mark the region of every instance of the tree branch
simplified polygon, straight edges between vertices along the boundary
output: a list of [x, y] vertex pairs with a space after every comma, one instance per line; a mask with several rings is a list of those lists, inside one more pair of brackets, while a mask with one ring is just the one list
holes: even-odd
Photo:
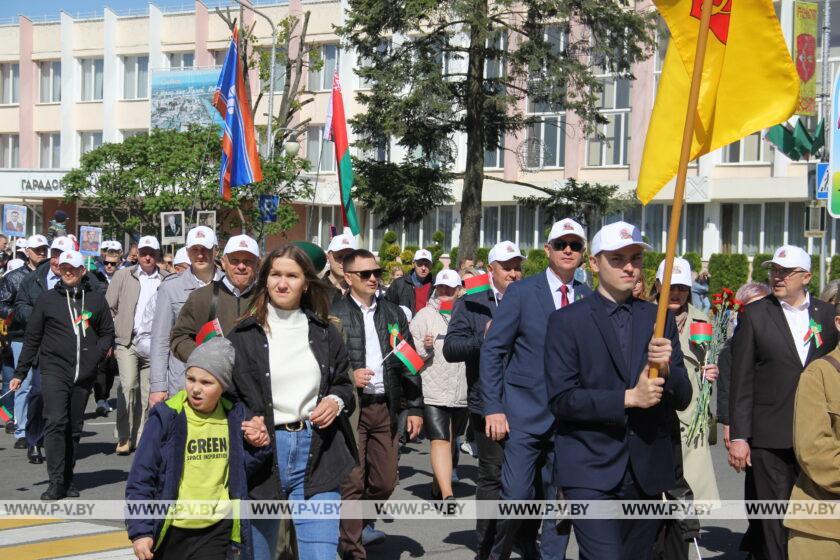
[[[543, 187], [530, 183], [521, 181], [505, 179], [506, 178], [483, 174], [483, 180], [491, 180], [508, 184], [522, 186], [534, 189], [547, 194], [554, 194], [550, 188]], [[453, 179], [463, 179], [466, 173], [460, 173], [452, 174]]]

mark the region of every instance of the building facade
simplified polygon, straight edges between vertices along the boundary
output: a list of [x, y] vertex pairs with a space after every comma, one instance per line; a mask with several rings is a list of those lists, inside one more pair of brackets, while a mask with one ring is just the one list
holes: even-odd
[[[117, 142], [148, 130], [150, 119], [150, 76], [153, 71], [175, 68], [208, 68], [221, 65], [229, 42], [229, 30], [209, 0], [173, 10], [150, 6], [140, 12], [117, 13], [109, 8], [98, 14], [61, 14], [37, 20], [24, 17], [0, 23], [0, 202], [24, 204], [30, 208], [29, 231], [40, 231], [61, 201], [63, 174], [78, 164], [81, 154], [106, 142]], [[519, 181], [547, 187], [567, 178], [618, 185], [624, 192], [634, 189], [640, 166], [646, 129], [653, 105], [667, 37], [663, 31], [655, 56], [635, 67], [633, 82], [605, 74], [601, 109], [609, 122], [601, 128], [606, 139], [584, 136], [575, 114], [544, 112], [545, 108], [524, 102], [522, 109], [540, 120], [526, 130], [505, 136], [503, 148], [485, 153], [486, 175], [483, 199], [482, 247], [509, 238], [527, 249], [542, 246], [545, 219], [540, 212], [516, 205], [514, 197], [534, 194], [531, 188], [502, 181]], [[809, 163], [789, 161], [758, 133], [701, 158], [690, 167], [679, 250], [700, 253], [705, 260], [713, 253], [768, 253], [785, 242], [805, 246], [816, 255], [820, 244], [804, 237]], [[311, 11], [308, 40], [320, 45], [324, 68], [307, 74], [305, 83], [316, 99], [304, 107], [301, 117], [312, 122], [301, 142], [303, 155], [319, 168], [314, 209], [307, 200], [295, 206], [302, 221], [289, 236], [309, 237], [326, 246], [332, 225], [341, 224], [333, 148], [322, 139], [333, 70], [339, 71], [349, 117], [361, 109], [353, 95], [367, 86], [353, 73], [358, 62], [354, 53], [340, 48], [333, 27], [342, 23], [346, 3], [336, 0], [281, 3], [259, 0], [253, 4], [276, 21], [289, 15]], [[428, 245], [435, 230], [444, 231], [446, 248], [458, 245], [461, 184], [452, 184], [454, 204], [432, 210], [420, 224], [394, 228], [402, 245]], [[672, 187], [666, 187], [651, 204], [606, 219], [622, 218], [640, 225], [655, 249], [664, 250]], [[384, 234], [375, 217], [362, 208], [362, 245], [377, 250]], [[246, 10], [241, 17], [267, 49], [272, 37], [267, 23]], [[793, 0], [776, 0], [776, 9], [789, 42], [792, 34]], [[100, 218], [83, 208], [69, 207], [72, 226], [98, 223]], [[827, 237], [827, 254], [840, 253], [840, 224], [830, 219]], [[829, 53], [832, 80], [840, 68], [839, 45]], [[463, 169], [466, 138], [452, 138]], [[397, 145], [383, 147], [381, 157], [400, 158]], [[265, 102], [254, 117], [258, 128], [266, 123]], [[840, 26], [834, 26], [831, 44], [840, 45]], [[840, 0], [833, 0], [834, 14], [840, 14]], [[645, 9], [650, 0], [639, 0], [636, 5]]]

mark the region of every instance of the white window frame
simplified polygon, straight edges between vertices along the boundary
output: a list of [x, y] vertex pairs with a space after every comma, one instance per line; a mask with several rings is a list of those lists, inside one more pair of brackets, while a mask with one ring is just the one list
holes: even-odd
[[[122, 57], [123, 75], [121, 92], [122, 96], [122, 100], [129, 101], [149, 99], [150, 82], [149, 63], [149, 55], [132, 55]], [[145, 79], [142, 79], [140, 73], [142, 60], [145, 60]], [[133, 84], [126, 83], [129, 78], [128, 72], [133, 66]], [[127, 95], [126, 89], [131, 88]], [[146, 91], [141, 91], [142, 87]]]
[[[86, 153], [101, 146], [103, 143], [103, 132], [100, 130], [92, 130], [90, 131], [79, 131], [78, 135], [79, 141], [79, 153], [80, 157]], [[98, 134], [98, 145], [96, 142]]]
[[19, 104], [20, 92], [20, 65], [16, 62], [10, 62], [6, 63], [0, 63], [0, 105], [15, 105]]
[[[324, 64], [320, 70], [314, 70], [310, 67], [307, 74], [307, 87], [312, 91], [328, 91], [332, 89], [333, 73], [325, 71], [327, 57], [326, 52], [328, 48], [336, 48], [335, 66], [334, 71], [340, 71], [341, 57], [341, 49], [339, 43], [324, 43], [319, 45], [321, 59]], [[313, 89], [311, 86], [314, 80], [313, 75], [317, 74], [318, 87]]]
[[[323, 139], [324, 124], [312, 125], [307, 128], [306, 145], [307, 149], [306, 158], [310, 161], [312, 169], [316, 172], [320, 171], [317, 169], [319, 157], [321, 166], [320, 172], [325, 173], [332, 173], [336, 172], [336, 166], [333, 142]], [[309, 154], [310, 136], [313, 132], [317, 134], [318, 140], [318, 153]], [[324, 146], [325, 142], [330, 146]]]
[[120, 131], [123, 142], [124, 141], [129, 138], [142, 135], [146, 135], [149, 133], [148, 129], [121, 129]]
[[[61, 142], [61, 135], [57, 130], [52, 132], [42, 132], [38, 134], [39, 140], [39, 165], [41, 169], [59, 169], [61, 166], [61, 152], [60, 148]], [[45, 149], [44, 151], [45, 141], [47, 146], [48, 161], [44, 161]], [[55, 161], [57, 155], [59, 161]], [[58, 141], [56, 146], [56, 139]]]
[[[759, 158], [756, 160], [745, 160], [744, 143], [743, 141], [746, 137], [721, 148], [721, 160], [720, 164], [724, 166], [768, 166], [772, 164], [773, 160], [773, 149], [771, 143], [764, 138], [765, 131], [764, 130], [753, 133], [747, 137], [758, 136], [759, 148]], [[731, 147], [737, 143], [738, 145], [738, 161], [726, 161]]]
[[[79, 77], [79, 102], [101, 102], [104, 97], [104, 59], [101, 57], [78, 58]], [[100, 88], [96, 87], [97, 65], [98, 61], [101, 73], [100, 76]], [[87, 91], [90, 95], [86, 96]]]
[[[178, 52], [173, 52], [167, 53], [167, 61], [170, 69], [191, 69], [195, 68], [195, 53], [192, 51], [180, 51]], [[187, 56], [192, 57], [192, 63], [188, 65], [184, 65], [184, 57]]]
[[15, 169], [20, 167], [20, 147], [18, 134], [0, 134], [0, 168], [7, 169]]
[[[39, 104], [55, 104], [60, 103], [62, 94], [61, 89], [61, 60], [44, 60], [39, 63]], [[48, 84], [47, 91], [44, 91], [45, 73]], [[58, 89], [56, 93], [56, 84]]]

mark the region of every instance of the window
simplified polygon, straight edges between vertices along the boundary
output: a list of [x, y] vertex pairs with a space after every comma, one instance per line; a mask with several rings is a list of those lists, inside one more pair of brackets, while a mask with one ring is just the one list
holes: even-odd
[[0, 168], [15, 168], [19, 167], [19, 136], [16, 134], [2, 134], [0, 137]]
[[772, 149], [770, 143], [762, 140], [762, 132], [757, 132], [738, 141], [734, 142], [723, 148], [723, 155], [722, 162], [727, 164], [750, 163], [772, 163], [773, 159]]
[[544, 167], [563, 168], [565, 160], [565, 116], [554, 116], [552, 117], [545, 117], [539, 122], [529, 125], [526, 131], [526, 137], [533, 149], [527, 153], [527, 166], [532, 169], [540, 169]]
[[738, 253], [738, 233], [740, 228], [739, 215], [739, 205], [732, 203], [721, 204], [722, 253], [726, 254], [731, 254]]
[[517, 220], [517, 206], [513, 205], [500, 206], [500, 241], [510, 240], [510, 241], [516, 242]]
[[529, 80], [529, 95], [527, 101], [527, 112], [532, 113], [562, 113], [563, 107], [557, 104], [557, 93], [565, 94], [565, 90], [561, 92], [552, 91], [548, 86], [542, 88], [542, 81], [544, 76], [548, 75], [550, 65], [556, 64], [556, 60], [563, 57], [569, 42], [569, 30], [567, 26], [552, 25], [545, 28], [542, 34], [542, 40], [547, 43], [550, 55], [542, 64], [531, 68]]
[[784, 202], [775, 202], [773, 203], [765, 203], [764, 208], [764, 245], [763, 252], [767, 253], [771, 253], [784, 244], [785, 208], [786, 206]]
[[685, 245], [685, 252], [694, 252], [702, 255], [705, 207], [704, 204], [687, 204], [685, 208], [684, 218], [686, 226], [684, 229]]
[[420, 226], [419, 222], [411, 224], [406, 224], [404, 228], [404, 240], [403, 247], [414, 246], [420, 246]]
[[169, 53], [168, 57], [169, 61], [169, 65], [171, 69], [189, 69], [194, 67], [194, 53], [190, 52], [183, 52], [179, 53]]
[[485, 60], [484, 79], [497, 79], [506, 76], [506, 60], [503, 54], [506, 50], [507, 46], [507, 35], [499, 30], [491, 34], [487, 41], [487, 55]]
[[39, 133], [40, 143], [40, 168], [60, 168], [61, 164], [60, 160], [61, 146], [60, 133], [56, 132]]
[[103, 137], [101, 131], [86, 131], [79, 133], [80, 139], [80, 154], [82, 155], [101, 146]]
[[749, 256], [752, 256], [759, 252], [759, 245], [761, 226], [761, 216], [762, 204], [744, 204], [742, 207], [743, 218], [742, 235], [742, 247], [741, 252]]
[[123, 140], [136, 136], [147, 135], [148, 131], [145, 129], [125, 129], [121, 131]]
[[644, 221], [643, 234], [648, 240], [654, 251], [662, 252], [664, 247], [663, 240], [664, 224], [663, 211], [668, 208], [661, 204], [648, 204], [644, 209]]
[[603, 89], [600, 95], [600, 107], [604, 116], [609, 122], [596, 128], [602, 137], [597, 135], [588, 139], [587, 144], [587, 166], [592, 167], [615, 166], [628, 166], [628, 149], [630, 138], [629, 126], [630, 108], [630, 91], [631, 83], [629, 79], [610, 76], [601, 78]]
[[221, 66], [223, 65], [227, 55], [227, 49], [222, 50], [216, 50], [212, 51], [212, 54], [215, 66]]
[[805, 222], [806, 202], [788, 202], [788, 238], [787, 243], [795, 246], [802, 247], [806, 247], [806, 239], [804, 234], [805, 230]]
[[331, 172], [335, 171], [335, 167], [334, 146], [332, 142], [323, 138], [324, 127], [322, 126], [315, 126], [307, 128], [307, 147], [306, 156], [311, 165], [312, 171], [317, 171], [320, 160], [320, 171], [325, 172]]
[[319, 91], [330, 90], [332, 87], [333, 74], [339, 69], [339, 49], [337, 44], [323, 44], [320, 49], [322, 64], [321, 68], [317, 70], [310, 66], [308, 76], [308, 87], [310, 91]]
[[539, 235], [536, 231], [536, 212], [534, 208], [523, 207], [519, 207], [519, 233], [518, 244], [523, 251], [530, 249], [535, 247], [535, 238], [539, 239]]
[[491, 247], [497, 243], [498, 243], [499, 225], [499, 206], [490, 206], [483, 209], [483, 222], [482, 226], [483, 240], [483, 246]]
[[40, 103], [57, 103], [61, 101], [61, 61], [44, 61], [40, 63]]
[[19, 63], [4, 63], [0, 65], [0, 103], [5, 104], [14, 104], [19, 103]]
[[80, 59], [81, 69], [81, 101], [100, 101], [103, 97], [103, 74], [104, 66], [103, 59], [99, 58], [90, 58], [86, 59]]
[[123, 99], [128, 100], [148, 98], [148, 56], [131, 56], [123, 58], [123, 67], [124, 71], [123, 80]]
[[486, 144], [484, 160], [484, 168], [499, 169], [504, 168], [504, 137], [497, 131], [490, 131], [486, 137]]
[[[273, 91], [276, 93], [282, 93], [285, 86], [286, 70], [286, 66], [280, 50], [276, 49], [275, 55], [274, 74], [274, 84]], [[271, 52], [270, 48], [262, 50], [260, 54], [266, 65], [267, 70]], [[264, 85], [261, 80], [261, 88], [264, 88], [267, 94], [269, 83], [269, 78], [267, 75]]]

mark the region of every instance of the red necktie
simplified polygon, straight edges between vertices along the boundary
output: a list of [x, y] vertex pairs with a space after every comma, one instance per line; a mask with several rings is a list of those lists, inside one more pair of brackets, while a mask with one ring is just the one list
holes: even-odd
[[568, 294], [569, 290], [568, 285], [564, 284], [560, 286], [561, 298], [561, 303], [560, 307], [563, 308], [569, 305], [569, 301]]

